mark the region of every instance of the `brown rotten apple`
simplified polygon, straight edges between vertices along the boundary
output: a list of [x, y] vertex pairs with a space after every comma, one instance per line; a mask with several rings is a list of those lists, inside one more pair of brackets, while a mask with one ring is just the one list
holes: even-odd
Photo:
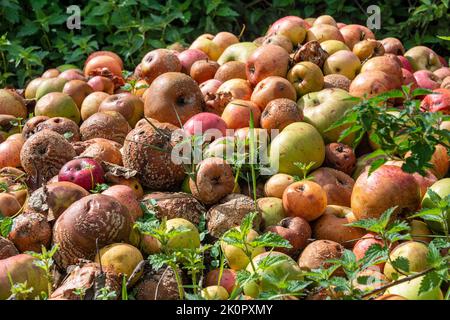
[[289, 59], [289, 54], [282, 48], [276, 45], [267, 44], [269, 45], [264, 45], [256, 49], [249, 58], [246, 64], [246, 70], [247, 78], [253, 86], [262, 80], [270, 76], [276, 76], [285, 77], [288, 69]]
[[266, 106], [264, 110], [261, 115], [260, 124], [263, 129], [275, 129], [282, 130], [290, 124], [295, 122], [299, 122], [303, 120], [303, 113], [297, 106], [296, 102], [286, 98], [280, 98], [269, 101]]
[[182, 67], [181, 63], [176, 54], [172, 50], [164, 49], [156, 49], [147, 53], [143, 58], [140, 64], [140, 72], [142, 77], [149, 83], [150, 83], [160, 75], [167, 72], [180, 72]]
[[288, 216], [295, 216], [303, 218], [308, 221], [314, 220], [321, 216], [326, 208], [327, 204], [327, 195], [320, 185], [312, 181], [305, 180], [296, 182], [288, 186], [283, 193], [283, 206]]
[[185, 74], [177, 72], [167, 72], [157, 77], [148, 89], [149, 92], [145, 99], [144, 112], [145, 116], [151, 118], [155, 119], [161, 122], [166, 122], [178, 126], [185, 123], [192, 116], [202, 111], [204, 102], [202, 94], [196, 82], [190, 77]]
[[235, 79], [242, 79], [246, 80], [247, 79], [246, 74], [246, 65], [244, 62], [238, 61], [230, 61], [221, 65], [217, 70], [214, 76], [214, 79], [224, 82], [228, 80]]
[[354, 186], [351, 198], [351, 207], [354, 214], [357, 219], [377, 218], [388, 209], [397, 206], [396, 212], [400, 212], [403, 210], [416, 210], [420, 204], [420, 188], [414, 176], [403, 171], [400, 167], [391, 165], [383, 165], [368, 176], [368, 170], [365, 170], [357, 179]]
[[352, 174], [356, 165], [356, 157], [354, 152], [352, 148], [342, 143], [334, 142], [336, 143], [331, 143], [325, 146], [325, 160], [324, 165], [331, 168], [341, 171], [349, 175]]
[[305, 219], [298, 217], [288, 217], [281, 220], [277, 225], [273, 226], [269, 226], [266, 231], [275, 233], [279, 235], [288, 240], [292, 247], [293, 248], [277, 248], [276, 250], [291, 256], [293, 257], [297, 256], [300, 251], [305, 248], [312, 234], [310, 225]]
[[355, 182], [352, 178], [345, 173], [334, 169], [325, 167], [322, 167], [311, 173], [312, 180], [321, 186], [327, 195], [327, 204], [332, 205], [350, 206], [350, 201], [353, 187]]

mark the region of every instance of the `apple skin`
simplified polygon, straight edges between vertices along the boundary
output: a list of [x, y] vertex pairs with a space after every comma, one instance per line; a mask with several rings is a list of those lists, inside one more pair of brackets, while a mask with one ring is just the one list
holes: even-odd
[[397, 88], [397, 82], [402, 81], [397, 79], [393, 76], [382, 71], [376, 70], [368, 72], [362, 72], [355, 77], [350, 86], [349, 93], [353, 96], [363, 98], [366, 94], [368, 99], [377, 95], [391, 90]]
[[315, 64], [311, 62], [307, 61], [302, 62], [298, 63], [291, 68], [287, 74], [287, 78], [296, 90], [298, 96], [300, 97], [308, 93], [321, 90], [324, 85], [324, 77], [322, 72], [320, 68]]
[[283, 193], [283, 207], [288, 216], [293, 217], [300, 217], [308, 221], [313, 221], [322, 215], [326, 208], [327, 204], [327, 194], [320, 185], [312, 181], [306, 180], [296, 182], [288, 186]]
[[104, 172], [102, 166], [98, 162], [93, 159], [89, 158], [82, 158], [80, 159], [75, 159], [68, 162], [61, 168], [58, 177], [58, 181], [66, 181], [74, 183], [82, 187], [88, 191], [94, 189], [97, 183], [104, 183]]
[[442, 67], [439, 57], [433, 50], [427, 47], [423, 46], [417, 46], [408, 50], [404, 55], [410, 62], [412, 66], [414, 71], [425, 70], [434, 71]]
[[254, 86], [262, 80], [270, 76], [276, 76], [285, 77], [287, 72], [290, 58], [286, 50], [276, 45], [268, 44], [256, 49], [249, 57], [246, 63], [246, 73], [248, 81]]
[[181, 62], [180, 61], [176, 54], [174, 54], [171, 50], [163, 49], [156, 49], [149, 52], [145, 55], [141, 61], [140, 65], [141, 75], [149, 84], [157, 77], [163, 73], [168, 72], [180, 72], [182, 68]]
[[344, 39], [344, 43], [352, 50], [354, 45], [360, 41], [370, 39], [375, 39], [375, 37], [372, 31], [366, 27], [361, 25], [354, 24], [350, 24], [343, 27], [339, 29]]
[[314, 161], [314, 164], [311, 169], [315, 169], [321, 166], [325, 157], [325, 145], [322, 137], [315, 127], [305, 122], [295, 122], [285, 127], [272, 141], [270, 145], [270, 152], [269, 156], [270, 160], [270, 164], [272, 168], [278, 168], [278, 172], [293, 175], [301, 175], [301, 170], [292, 163], [296, 162], [301, 162], [307, 164]]
[[[227, 260], [228, 264], [232, 270], [238, 271], [244, 269], [250, 262], [248, 258], [245, 254], [243, 250], [235, 246], [226, 243], [222, 241], [220, 242], [223, 253]], [[259, 235], [255, 230], [251, 229], [248, 234], [246, 239], [247, 243], [253, 241]], [[260, 247], [250, 249], [252, 253], [252, 258], [264, 252], [265, 252], [265, 248]]]
[[352, 51], [341, 50], [334, 53], [325, 61], [324, 66], [324, 71], [325, 75], [334, 74], [340, 74], [346, 76], [348, 79], [353, 80], [359, 72], [361, 68], [361, 64], [360, 60]]
[[232, 61], [238, 61], [246, 63], [248, 59], [257, 48], [257, 45], [252, 42], [241, 42], [239, 43], [233, 44], [226, 48], [217, 61], [221, 65], [227, 62]]
[[227, 92], [231, 93], [232, 98], [235, 99], [250, 100], [253, 90], [252, 92], [252, 87], [248, 80], [241, 79], [231, 79], [222, 83], [218, 89], [217, 90], [217, 94], [223, 93], [227, 93]]
[[374, 57], [370, 59], [363, 64], [361, 68], [361, 73], [376, 71], [380, 71], [384, 72], [390, 76], [395, 80], [394, 87], [400, 87], [402, 83], [402, 79], [401, 62], [397, 58], [397, 56], [391, 55], [389, 55]]
[[411, 84], [411, 89], [413, 90], [419, 87], [416, 80], [413, 74], [408, 70], [404, 68], [402, 68], [402, 83], [403, 85], [407, 85]]
[[447, 77], [450, 76], [450, 68], [446, 67], [441, 67], [443, 68], [437, 69], [437, 70], [433, 72], [436, 76], [442, 80], [443, 80]]
[[295, 46], [303, 42], [306, 36], [306, 31], [309, 27], [308, 23], [307, 23], [302, 19], [296, 16], [288, 16], [281, 18], [273, 23], [267, 32], [266, 36], [278, 35], [282, 35], [290, 39], [293, 45]]
[[[329, 88], [316, 92], [312, 92], [305, 95], [299, 99], [297, 103], [299, 107], [303, 112], [305, 122], [312, 124], [319, 132], [327, 143], [337, 141], [341, 133], [346, 127], [340, 127], [330, 131], [326, 131], [331, 125], [343, 117], [346, 111], [350, 109], [354, 106], [355, 102], [346, 100], [351, 97], [347, 91], [337, 88]], [[349, 138], [344, 140], [344, 143], [349, 144], [353, 140]]]
[[[394, 261], [401, 256], [409, 261], [409, 270], [408, 272], [401, 270], [404, 274], [408, 275], [416, 273], [423, 271], [429, 267], [427, 260], [427, 256], [429, 251], [427, 245], [420, 242], [414, 241], [408, 241], [398, 245], [391, 251], [390, 255], [390, 259]], [[394, 268], [388, 260], [384, 267], [384, 274], [389, 280], [393, 280], [393, 274], [398, 272]]]
[[295, 180], [293, 176], [287, 174], [281, 173], [277, 173], [269, 178], [266, 183], [264, 189], [265, 193], [267, 197], [275, 197], [281, 199], [283, 195], [284, 190], [291, 184], [295, 182]]
[[221, 81], [214, 79], [210, 79], [200, 84], [199, 87], [204, 97], [207, 93], [214, 94], [215, 94], [222, 83]]
[[216, 285], [211, 285], [213, 286], [208, 286], [202, 289], [201, 294], [202, 297], [206, 300], [228, 300], [229, 296], [228, 292], [224, 287]]
[[312, 230], [313, 232], [313, 238], [319, 240], [330, 240], [339, 243], [348, 249], [352, 249], [354, 244], [352, 240], [360, 238], [364, 236], [364, 230], [354, 227], [347, 226], [345, 225], [356, 221], [354, 216], [349, 207], [333, 205], [327, 205], [325, 211], [313, 224]]
[[414, 77], [416, 80], [418, 87], [427, 89], [432, 90], [440, 88], [441, 82], [442, 82], [440, 78], [430, 71], [426, 70], [420, 70], [413, 73]]
[[229, 129], [237, 129], [247, 127], [249, 127], [251, 113], [253, 114], [254, 124], [255, 127], [259, 127], [259, 121], [261, 112], [258, 106], [254, 103], [250, 101], [242, 100], [238, 99], [234, 99], [226, 106], [221, 116], [224, 121]]
[[196, 61], [201, 60], [206, 60], [208, 59], [208, 55], [202, 51], [198, 49], [187, 49], [178, 54], [177, 56], [181, 64], [182, 68], [181, 67], [182, 72], [183, 72], [189, 75], [191, 67]]
[[266, 232], [272, 232], [277, 234], [289, 241], [293, 248], [276, 248], [275, 250], [286, 254], [292, 257], [296, 257], [303, 248], [305, 248], [308, 243], [308, 239], [310, 239], [312, 235], [311, 228], [309, 224], [305, 219], [298, 217], [288, 217], [283, 219], [276, 225], [270, 226], [266, 228]]
[[405, 53], [405, 49], [402, 43], [399, 39], [391, 37], [387, 37], [389, 38], [382, 39], [381, 42], [385, 50], [385, 53], [389, 53], [397, 55], [402, 55]]
[[319, 43], [322, 42], [329, 40], [333, 40], [344, 41], [344, 39], [340, 31], [337, 27], [330, 25], [324, 24], [318, 24], [320, 25], [315, 25], [314, 26], [307, 30], [306, 41], [308, 42], [314, 40], [318, 41]]
[[270, 44], [277, 45], [281, 47], [287, 51], [288, 53], [292, 53], [293, 49], [293, 47], [292, 43], [290, 39], [283, 35], [270, 35], [272, 36], [267, 36], [263, 42], [262, 45]]
[[[438, 194], [441, 198], [445, 198], [446, 196], [450, 195], [450, 178], [445, 178], [440, 180], [439, 180], [433, 184], [430, 188], [433, 191]], [[437, 222], [427, 221], [427, 225], [434, 231], [438, 233], [443, 233], [444, 229], [443, 225]], [[422, 200], [422, 208], [433, 208], [435, 207], [429, 195], [427, 193]], [[448, 217], [448, 223], [450, 226], [450, 213], [447, 213]]]
[[295, 89], [289, 81], [284, 78], [276, 76], [270, 76], [259, 82], [254, 89], [251, 96], [251, 101], [255, 102], [260, 108], [262, 112], [270, 101], [281, 98], [286, 98], [291, 100], [296, 101], [296, 93]]
[[347, 45], [343, 42], [338, 40], [328, 40], [320, 43], [320, 45], [324, 51], [325, 50], [329, 55], [331, 55], [338, 51], [342, 50], [351, 51]]
[[191, 66], [190, 75], [198, 84], [200, 84], [206, 81], [214, 78], [215, 74], [219, 67], [218, 63], [214, 61], [208, 60], [200, 60], [198, 61], [197, 61]]
[[207, 276], [206, 277], [205, 285], [208, 286], [219, 285], [225, 288], [230, 295], [236, 285], [237, 280], [236, 277], [236, 273], [234, 270], [225, 268], [222, 271], [222, 275], [219, 284], [220, 269], [214, 269], [208, 272]]
[[204, 37], [200, 36], [193, 42], [189, 48], [190, 49], [197, 49], [202, 51], [207, 55], [209, 59], [215, 61], [219, 58], [223, 51], [221, 47], [211, 39]]
[[166, 221], [166, 227], [167, 231], [180, 228], [184, 228], [189, 229], [173, 237], [168, 241], [167, 246], [170, 249], [176, 249], [185, 248], [192, 249], [200, 247], [200, 238], [198, 230], [196, 226], [189, 221], [185, 219], [181, 218], [173, 218]]
[[[392, 294], [401, 296], [409, 300], [443, 300], [443, 294], [439, 287], [434, 288], [430, 291], [419, 294], [419, 289], [423, 280], [425, 276], [421, 276], [406, 282], [401, 283], [389, 288], [385, 292], [385, 294]], [[406, 276], [401, 276], [399, 280], [405, 277]]]
[[436, 112], [441, 112], [444, 114], [450, 114], [450, 89], [439, 88], [432, 91], [435, 92], [425, 96], [421, 103], [421, 109], [425, 111]]
[[420, 220], [412, 220], [410, 224], [411, 229], [410, 232], [414, 241], [417, 241], [425, 243], [429, 243], [431, 242], [433, 238], [431, 237], [426, 237], [429, 235], [431, 236], [432, 234], [431, 230], [428, 227], [426, 223]]
[[211, 129], [215, 129], [213, 133], [211, 130], [211, 133], [218, 134], [218, 136], [215, 136], [216, 139], [226, 135], [227, 126], [224, 120], [216, 114], [207, 112], [203, 112], [193, 116], [185, 123], [183, 127], [184, 131], [190, 135], [201, 135], [207, 131]]
[[335, 20], [332, 16], [328, 15], [321, 15], [314, 20], [313, 25], [313, 26], [316, 25], [325, 24], [337, 27], [337, 24]]
[[257, 206], [262, 216], [263, 222], [265, 227], [269, 227], [277, 224], [286, 217], [286, 214], [283, 207], [282, 201], [280, 198], [272, 197], [265, 197], [257, 199]]
[[352, 191], [354, 184], [354, 180], [350, 176], [343, 172], [330, 168], [325, 167], [321, 167], [310, 174], [312, 180], [320, 185], [327, 194], [327, 205], [333, 205], [350, 206], [350, 202]]
[[354, 186], [351, 198], [351, 207], [354, 214], [358, 220], [370, 218], [379, 218], [383, 212], [392, 207], [397, 206], [396, 212], [406, 209], [414, 211], [420, 206], [420, 188], [414, 176], [403, 171], [400, 167], [392, 165], [383, 165], [369, 175], [366, 169], [357, 179]]
[[384, 55], [385, 51], [385, 50], [381, 42], [377, 41], [373, 39], [367, 39], [369, 40], [364, 40], [359, 42], [355, 44], [352, 51], [360, 60], [362, 62], [366, 61], [366, 60], [371, 58], [371, 57]]
[[[377, 244], [381, 246], [382, 247], [384, 247], [384, 242], [377, 235], [370, 233], [368, 233], [364, 235], [356, 242], [354, 244], [352, 251], [355, 255], [356, 259], [359, 260], [363, 259], [367, 251], [372, 245]], [[383, 262], [369, 268], [376, 270], [383, 271], [385, 264], [384, 262]]]
[[397, 57], [400, 61], [402, 65], [402, 69], [403, 68], [407, 70], [412, 73], [414, 73], [414, 70], [411, 64], [407, 58], [403, 56], [398, 55]]

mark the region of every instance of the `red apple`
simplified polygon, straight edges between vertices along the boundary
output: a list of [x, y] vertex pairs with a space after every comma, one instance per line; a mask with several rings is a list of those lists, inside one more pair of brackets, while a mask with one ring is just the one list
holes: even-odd
[[254, 122], [255, 127], [259, 127], [259, 121], [261, 112], [258, 106], [254, 103], [250, 101], [235, 99], [228, 104], [225, 108], [222, 114], [222, 118], [230, 129], [237, 129], [247, 127], [249, 127], [250, 119], [250, 115], [252, 111]]
[[414, 73], [414, 76], [419, 87], [427, 89], [432, 90], [439, 88], [441, 84], [442, 80], [432, 72], [428, 70], [419, 70]]
[[226, 268], [222, 270], [222, 274], [220, 279], [220, 283], [219, 284], [220, 269], [214, 269], [207, 273], [205, 285], [206, 286], [210, 286], [219, 285], [223, 287], [227, 290], [230, 295], [236, 285], [236, 273], [234, 270]]
[[[380, 246], [384, 247], [384, 244], [382, 240], [375, 235], [370, 233], [369, 233], [365, 235], [361, 239], [356, 242], [353, 248], [353, 252], [355, 255], [357, 260], [363, 259], [367, 251], [371, 246], [375, 244], [379, 244]], [[384, 267], [384, 263], [381, 263], [375, 266], [373, 266], [378, 268], [382, 271]]]
[[68, 181], [76, 184], [80, 186], [89, 191], [95, 188], [96, 184], [104, 182], [104, 172], [102, 166], [98, 162], [93, 159], [89, 158], [82, 158], [78, 159], [75, 159], [68, 162], [61, 168], [58, 177], [58, 181]]
[[403, 68], [407, 70], [412, 73], [414, 73], [414, 70], [410, 62], [406, 57], [398, 55], [397, 57], [400, 61], [402, 65], [402, 69]]
[[204, 97], [207, 93], [214, 94], [215, 94], [222, 83], [221, 81], [215, 79], [212, 79], [208, 80], [199, 85], [199, 87]]
[[183, 72], [189, 75], [191, 67], [196, 61], [201, 60], [208, 60], [208, 55], [202, 51], [198, 49], [188, 49], [178, 54], [178, 58], [181, 63], [182, 67], [182, 72]]
[[421, 109], [425, 111], [436, 112], [442, 112], [445, 114], [450, 114], [450, 89], [439, 88], [432, 91], [434, 92], [425, 96], [421, 103]]
[[246, 72], [247, 78], [252, 85], [254, 86], [262, 80], [270, 76], [275, 76], [286, 77], [290, 58], [286, 50], [276, 45], [268, 44], [257, 48], [250, 56], [246, 64]]
[[417, 82], [412, 72], [404, 68], [402, 68], [402, 73], [403, 85], [407, 85], [411, 84], [411, 89], [413, 90], [417, 88], [418, 86]]
[[226, 135], [227, 126], [224, 120], [219, 116], [213, 113], [206, 112], [202, 112], [193, 116], [185, 123], [183, 127], [184, 131], [191, 135], [196, 135], [200, 136], [206, 132], [205, 139], [207, 135], [208, 137], [207, 142], [221, 137]]

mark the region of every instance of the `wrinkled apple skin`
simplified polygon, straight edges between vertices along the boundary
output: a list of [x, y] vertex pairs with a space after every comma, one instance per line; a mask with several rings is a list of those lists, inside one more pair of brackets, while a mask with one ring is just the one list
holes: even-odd
[[68, 181], [76, 184], [82, 187], [88, 191], [94, 189], [97, 183], [104, 183], [104, 172], [100, 164], [94, 160], [89, 158], [83, 158], [81, 159], [75, 159], [68, 162], [62, 167], [58, 175], [58, 181]]

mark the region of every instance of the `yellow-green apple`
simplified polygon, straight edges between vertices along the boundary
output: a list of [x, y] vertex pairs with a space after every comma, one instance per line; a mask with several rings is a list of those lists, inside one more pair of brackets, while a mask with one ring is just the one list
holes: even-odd
[[345, 40], [343, 40], [350, 49], [353, 49], [353, 46], [360, 41], [370, 39], [375, 39], [375, 37], [372, 31], [366, 27], [361, 25], [354, 24], [350, 24], [343, 27], [339, 29], [344, 39]]
[[254, 102], [243, 100], [238, 99], [234, 99], [226, 106], [221, 116], [227, 125], [228, 129], [236, 129], [248, 127], [250, 122], [251, 117], [251, 113], [253, 114], [254, 126], [259, 128], [259, 123], [261, 112], [258, 106]]
[[334, 169], [325, 167], [321, 167], [310, 174], [312, 180], [320, 185], [327, 195], [327, 204], [331, 205], [350, 206], [350, 202], [352, 190], [354, 185], [354, 180], [349, 176], [345, 173]]
[[36, 99], [38, 100], [45, 95], [52, 92], [62, 92], [63, 89], [65, 84], [66, 84], [67, 80], [62, 78], [49, 78], [42, 81], [36, 90]]
[[310, 29], [307, 30], [306, 41], [308, 42], [314, 40], [315, 40], [321, 43], [322, 42], [329, 40], [333, 40], [344, 41], [344, 39], [340, 31], [337, 27], [331, 25], [325, 24], [321, 24], [317, 25], [313, 25]]
[[194, 63], [195, 62], [199, 60], [206, 60], [208, 59], [208, 55], [202, 51], [198, 49], [187, 49], [178, 54], [177, 56], [181, 64], [182, 68], [181, 71], [187, 74], [190, 74], [190, 71], [191, 67]]
[[302, 180], [289, 185], [285, 190], [283, 194], [283, 207], [287, 215], [291, 217], [300, 217], [308, 221], [313, 221], [322, 215], [326, 208], [327, 204], [327, 194], [320, 185], [312, 181], [306, 180]]
[[194, 224], [187, 220], [182, 218], [175, 218], [167, 220], [166, 225], [166, 229], [168, 233], [172, 230], [178, 230], [182, 232], [170, 238], [167, 244], [168, 249], [176, 249], [187, 248], [192, 249], [200, 247], [200, 236], [197, 228]]
[[420, 220], [413, 219], [410, 223], [410, 233], [412, 237], [412, 240], [421, 242], [426, 243], [428, 243], [432, 241], [432, 235], [433, 235], [431, 231], [428, 227], [426, 223]]
[[221, 65], [227, 62], [232, 61], [238, 61], [246, 63], [251, 54], [256, 50], [258, 46], [252, 42], [238, 42], [240, 43], [233, 44], [226, 48], [217, 61]]
[[428, 70], [420, 70], [413, 73], [414, 77], [417, 83], [418, 87], [427, 89], [432, 90], [440, 88], [442, 81], [439, 77], [432, 72]]
[[423, 46], [417, 46], [408, 50], [404, 55], [408, 59], [412, 65], [414, 71], [425, 70], [434, 71], [442, 67], [439, 57], [433, 50], [427, 47]]
[[294, 46], [300, 44], [304, 41], [309, 24], [299, 17], [295, 16], [286, 16], [274, 22], [268, 30], [266, 35], [270, 36], [275, 34], [277, 35], [281, 35], [285, 36], [290, 39], [290, 40]]
[[344, 50], [340, 50], [328, 57], [324, 64], [323, 70], [325, 75], [332, 74], [340, 74], [345, 76], [352, 81], [359, 72], [361, 68], [361, 64], [360, 60], [353, 52]]
[[222, 50], [222, 52], [228, 47], [231, 45], [239, 42], [239, 38], [237, 37], [233, 34], [229, 32], [218, 32], [214, 37], [212, 41]]
[[279, 235], [288, 241], [292, 247], [290, 248], [275, 248], [275, 250], [286, 254], [292, 257], [296, 257], [303, 248], [305, 248], [308, 243], [308, 240], [311, 238], [312, 234], [311, 228], [309, 224], [305, 219], [298, 217], [288, 217], [281, 220], [278, 224], [270, 226], [266, 228], [266, 232], [271, 232], [275, 233]]
[[200, 84], [206, 81], [214, 78], [215, 74], [219, 67], [218, 63], [214, 61], [200, 60], [198, 61], [197, 61], [191, 66], [190, 75], [198, 84]]
[[193, 42], [189, 48], [190, 49], [197, 49], [202, 51], [208, 55], [209, 59], [216, 61], [220, 56], [223, 52], [223, 49], [216, 43], [211, 38], [207, 37], [200, 36]]
[[325, 145], [322, 137], [315, 127], [305, 122], [295, 122], [285, 127], [272, 141], [270, 145], [270, 155], [269, 155], [271, 167], [275, 169], [278, 168], [278, 172], [294, 175], [298, 175], [302, 174], [302, 170], [293, 163], [299, 162], [306, 164], [313, 162], [312, 170], [321, 166], [325, 157]]
[[[250, 261], [242, 249], [241, 249], [236, 246], [225, 243], [222, 239], [221, 246], [223, 253], [227, 260], [229, 267], [233, 270], [239, 270], [243, 269], [248, 265]], [[252, 258], [266, 251], [263, 247], [258, 247], [254, 248], [249, 248]], [[258, 237], [258, 233], [255, 230], [251, 229], [247, 235], [246, 242], [248, 243], [252, 241]], [[235, 227], [238, 229], [240, 227]]]
[[201, 296], [206, 300], [228, 300], [229, 296], [229, 294], [227, 290], [223, 287], [218, 285], [212, 285], [204, 288], [201, 292]]
[[173, 51], [166, 49], [156, 49], [149, 52], [145, 55], [141, 61], [140, 65], [141, 75], [149, 84], [157, 77], [162, 74], [166, 72], [180, 72], [182, 68], [181, 63], [177, 56]]
[[281, 173], [277, 173], [269, 178], [265, 184], [264, 190], [267, 197], [275, 197], [281, 199], [283, 195], [284, 190], [291, 184], [295, 182], [295, 180], [293, 176], [287, 174]]
[[263, 45], [255, 50], [248, 59], [246, 63], [246, 73], [248, 81], [254, 86], [262, 80], [270, 76], [276, 76], [285, 77], [287, 72], [290, 58], [286, 50], [276, 45], [269, 44], [267, 45]]
[[351, 198], [351, 207], [354, 214], [358, 220], [370, 218], [379, 218], [383, 212], [392, 207], [397, 207], [395, 211], [397, 213], [407, 210], [413, 211], [418, 209], [420, 202], [420, 188], [416, 180], [413, 175], [405, 172], [399, 166], [389, 165], [383, 165], [369, 175], [367, 169], [356, 179]]
[[286, 217], [286, 213], [284, 211], [282, 201], [280, 198], [272, 197], [265, 197], [257, 199], [257, 206], [262, 215], [263, 223], [265, 227], [267, 227], [278, 224], [282, 219]]
[[[433, 191], [443, 199], [450, 195], [450, 178], [446, 178], [439, 180], [433, 184], [430, 188]], [[433, 202], [431, 197], [428, 192], [422, 199], [422, 208], [435, 208], [436, 204]], [[428, 226], [435, 232], [442, 233], [445, 227], [439, 222], [427, 221]], [[450, 225], [450, 212], [447, 212], [447, 218], [448, 216], [447, 224]]]
[[401, 56], [405, 53], [405, 49], [402, 43], [399, 39], [393, 37], [389, 37], [381, 40], [380, 41], [384, 48], [386, 53], [389, 53]]
[[287, 75], [287, 79], [292, 83], [299, 97], [310, 92], [322, 90], [324, 83], [323, 74], [321, 70], [317, 65], [313, 63], [308, 61], [303, 61], [305, 62], [300, 62], [293, 66], [289, 71]]
[[288, 37], [282, 35], [278, 35], [274, 34], [276, 35], [267, 36], [263, 42], [262, 45], [270, 44], [279, 46], [286, 50], [289, 54], [293, 51], [293, 47], [292, 43]]
[[35, 98], [37, 89], [41, 83], [46, 78], [37, 77], [39, 78], [32, 79], [28, 84], [25, 89], [24, 96], [27, 99], [33, 99]]
[[343, 50], [351, 51], [347, 45], [342, 41], [336, 40], [327, 40], [320, 43], [321, 47], [330, 55], [331, 55], [338, 51]]
[[377, 41], [373, 39], [367, 39], [369, 40], [364, 40], [359, 42], [355, 44], [352, 51], [360, 60], [362, 62], [372, 57], [384, 55], [385, 51], [385, 50], [381, 42]]
[[[231, 293], [236, 286], [237, 279], [235, 271], [231, 269], [225, 268], [222, 270], [218, 269], [214, 269], [208, 272], [206, 276], [206, 280], [205, 282], [206, 286], [219, 285], [225, 288], [230, 295]], [[220, 277], [220, 282], [219, 280]]]
[[337, 27], [337, 24], [335, 20], [332, 16], [328, 15], [321, 15], [314, 20], [313, 25], [314, 26], [318, 25], [323, 24], [331, 25]]
[[[408, 281], [400, 283], [387, 289], [384, 294], [391, 294], [401, 296], [409, 300], [443, 300], [443, 293], [439, 287], [435, 287], [428, 291], [418, 294], [425, 276], [425, 275], [418, 277]], [[401, 276], [398, 280], [403, 280], [406, 276]]]
[[68, 94], [60, 92], [50, 92], [37, 101], [35, 108], [35, 115], [38, 116], [58, 117], [64, 117], [74, 121], [77, 125], [80, 121], [80, 113], [78, 107], [71, 97]]
[[[384, 273], [386, 277], [390, 280], [394, 279], [393, 275], [395, 274], [399, 275], [404, 274], [408, 275], [416, 273], [423, 271], [429, 267], [427, 256], [429, 252], [427, 245], [423, 244], [422, 242], [412, 241], [408, 241], [398, 245], [391, 251], [390, 256], [390, 260], [385, 263], [384, 269]], [[394, 261], [400, 257], [404, 259], [408, 260], [408, 270], [396, 270], [389, 261]]]
[[80, 109], [81, 117], [83, 121], [87, 119], [88, 117], [97, 112], [100, 105], [102, 101], [106, 99], [106, 98], [110, 95], [106, 93], [101, 91], [97, 91], [90, 94], [84, 99]]
[[336, 88], [332, 88], [306, 94], [298, 100], [298, 106], [303, 111], [304, 119], [307, 122], [313, 125], [320, 133], [326, 142], [336, 142], [339, 138], [340, 134], [346, 127], [340, 127], [330, 131], [326, 131], [331, 125], [343, 117], [346, 111], [350, 109], [354, 106], [355, 102], [347, 99], [350, 98], [349, 93], [344, 90]]
[[359, 228], [347, 226], [347, 224], [354, 222], [356, 220], [350, 208], [345, 206], [331, 205], [327, 205], [324, 213], [313, 223], [312, 229], [313, 239], [324, 240], [330, 240], [339, 243], [348, 249], [352, 249], [354, 245], [354, 240], [363, 237], [364, 233], [364, 230]]
[[261, 110], [264, 110], [267, 104], [271, 101], [280, 98], [286, 98], [291, 100], [296, 101], [296, 91], [292, 84], [289, 81], [282, 77], [276, 76], [271, 76], [264, 79], [257, 84], [253, 90], [250, 100], [254, 102], [259, 106]]
[[221, 94], [230, 93], [233, 99], [251, 100], [250, 99], [253, 91], [251, 85], [248, 80], [240, 79], [230, 79], [230, 80], [223, 82], [217, 90], [217, 94]]

